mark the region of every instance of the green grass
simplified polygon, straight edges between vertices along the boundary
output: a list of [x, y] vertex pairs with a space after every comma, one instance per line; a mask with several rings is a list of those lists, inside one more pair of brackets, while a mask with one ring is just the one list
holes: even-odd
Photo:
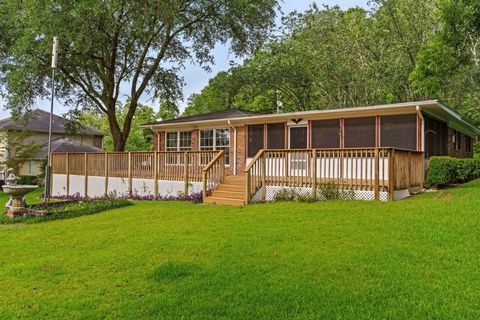
[[69, 319], [169, 318], [282, 319], [374, 319], [423, 319], [480, 318], [480, 179], [459, 187], [391, 203], [361, 202], [281, 203], [249, 206], [245, 208], [216, 207], [177, 202], [136, 202], [134, 206], [107, 211], [100, 214], [33, 225], [0, 226], [0, 318]]

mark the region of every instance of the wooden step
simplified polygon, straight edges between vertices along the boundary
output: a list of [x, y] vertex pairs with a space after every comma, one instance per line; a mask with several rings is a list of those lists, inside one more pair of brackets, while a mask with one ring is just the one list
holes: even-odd
[[244, 192], [245, 188], [246, 187], [242, 185], [228, 184], [223, 183], [219, 185], [218, 186], [215, 190], [227, 191], [231, 191]]
[[204, 198], [204, 203], [206, 204], [225, 205], [238, 206], [242, 206], [246, 203], [243, 199], [229, 198], [210, 196]]
[[244, 200], [245, 198], [245, 192], [243, 191], [229, 191], [216, 189], [212, 191], [212, 196], [215, 197], [229, 198], [240, 199]]
[[222, 183], [223, 184], [240, 185], [245, 185], [245, 179], [238, 179], [227, 177], [227, 179], [226, 177]]

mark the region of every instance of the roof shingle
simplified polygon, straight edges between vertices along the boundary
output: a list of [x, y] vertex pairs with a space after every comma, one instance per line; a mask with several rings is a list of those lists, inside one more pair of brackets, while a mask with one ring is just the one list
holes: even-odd
[[[0, 120], [0, 129], [17, 130], [23, 130], [27, 129], [34, 132], [49, 132], [49, 121], [50, 113], [40, 109], [33, 109], [28, 117], [20, 117], [15, 123], [11, 117]], [[52, 133], [67, 133], [68, 120], [64, 118], [54, 114], [52, 118]], [[104, 136], [105, 133], [87, 126], [78, 126], [77, 128], [78, 134], [99, 135]]]

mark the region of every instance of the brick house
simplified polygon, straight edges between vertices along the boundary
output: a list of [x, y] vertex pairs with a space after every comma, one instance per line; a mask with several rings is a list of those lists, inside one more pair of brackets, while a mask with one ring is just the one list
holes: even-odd
[[480, 131], [442, 103], [436, 100], [425, 101], [342, 109], [335, 109], [269, 114], [261, 114], [235, 109], [162, 121], [142, 126], [153, 131], [153, 150], [159, 151], [206, 150], [226, 150], [227, 175], [243, 174], [245, 167], [260, 149], [350, 148], [387, 147], [423, 151], [427, 159], [433, 156], [473, 157], [473, 143]]

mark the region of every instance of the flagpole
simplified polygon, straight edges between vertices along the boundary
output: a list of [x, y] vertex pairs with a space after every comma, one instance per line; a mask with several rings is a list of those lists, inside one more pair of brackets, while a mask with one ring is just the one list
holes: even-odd
[[52, 70], [51, 81], [51, 100], [49, 120], [48, 146], [47, 153], [47, 161], [46, 176], [44, 196], [45, 201], [50, 198], [52, 177], [51, 176], [51, 152], [52, 130], [53, 112], [54, 108], [55, 88], [55, 72], [57, 67], [58, 49], [58, 37], [53, 37], [52, 59], [51, 66]]

